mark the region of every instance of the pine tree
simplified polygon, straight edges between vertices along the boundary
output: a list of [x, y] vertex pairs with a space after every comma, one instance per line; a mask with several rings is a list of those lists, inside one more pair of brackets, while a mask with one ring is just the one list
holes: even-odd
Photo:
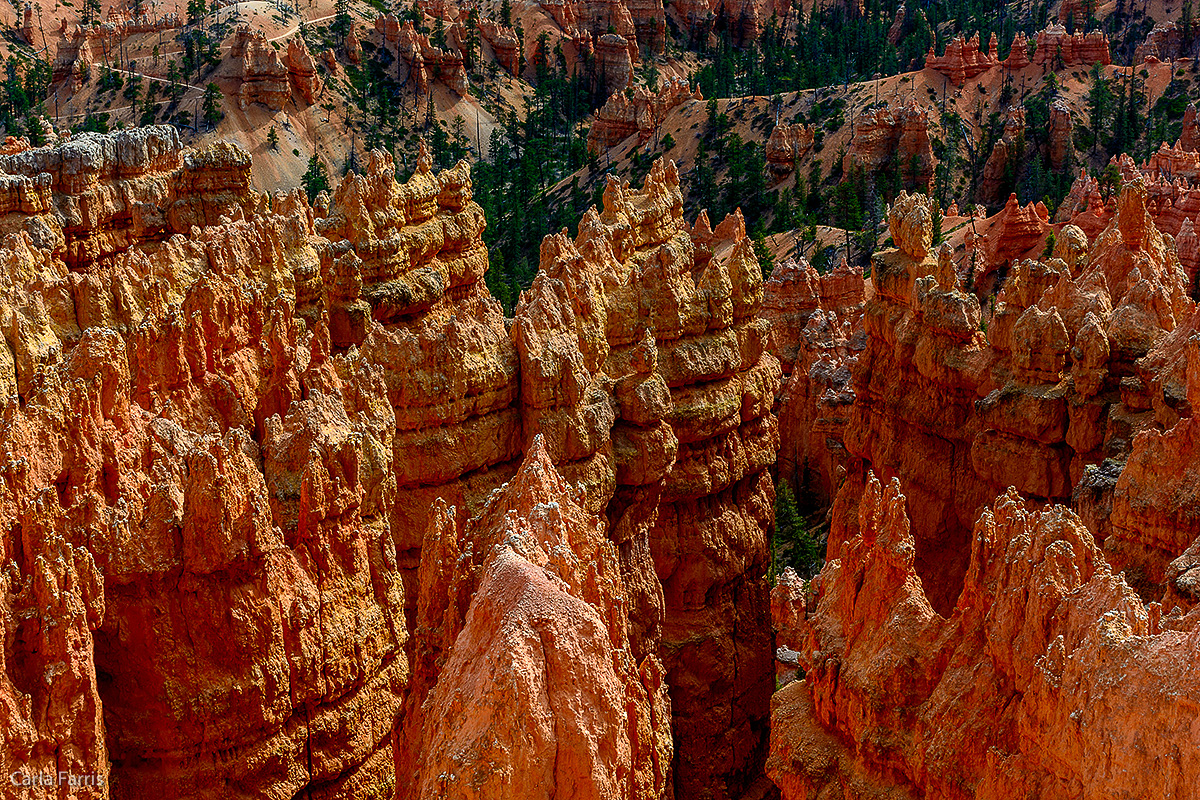
[[203, 111], [203, 118], [211, 130], [223, 117], [223, 113], [220, 109], [221, 92], [217, 84], [210, 82], [205, 88], [202, 105]]
[[276, 128], [273, 124], [269, 130], [267, 138], [267, 144], [273, 149], [278, 150], [279, 139]]
[[351, 29], [352, 25], [352, 20], [349, 13], [349, 0], [336, 0], [335, 7], [335, 16], [333, 21], [332, 28], [339, 41], [343, 42]]
[[309, 161], [307, 170], [301, 178], [301, 182], [311, 203], [320, 192], [328, 190], [329, 186], [327, 170], [323, 163], [314, 152]]
[[[447, 49], [447, 43], [443, 18], [437, 16], [434, 20], [434, 25], [433, 32], [430, 39], [431, 44], [442, 49]], [[343, 3], [347, 0], [338, 0], [339, 3]]]

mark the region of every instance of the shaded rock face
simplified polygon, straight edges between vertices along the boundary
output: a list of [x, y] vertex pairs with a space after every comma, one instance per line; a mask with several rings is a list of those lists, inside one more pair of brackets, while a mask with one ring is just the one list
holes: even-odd
[[933, 173], [934, 158], [928, 132], [928, 110], [916, 101], [906, 100], [898, 106], [878, 109], [861, 117], [843, 161], [843, 169], [847, 174], [855, 167], [871, 173], [891, 164], [898, 168], [905, 179], [920, 185], [928, 185]]
[[[703, 41], [712, 35], [715, 28], [727, 22], [735, 44], [742, 46], [758, 40], [764, 32], [772, 16], [781, 22], [782, 28], [794, 25], [796, 13], [790, 5], [780, 0], [672, 0], [669, 6], [681, 29], [686, 30], [694, 41]], [[845, 3], [847, 7], [858, 5], [851, 3]]]
[[[534, 796], [557, 785], [598, 797], [696, 796], [702, 786], [732, 797], [762, 777], [771, 671], [765, 576], [778, 431], [770, 408], [780, 385], [779, 363], [765, 350], [761, 273], [740, 217], [687, 227], [675, 166], [657, 163], [640, 192], [611, 182], [603, 210], [587, 212], [574, 242], [559, 234], [543, 242], [541, 272], [509, 322], [483, 286], [487, 257], [466, 163], [436, 175], [424, 153], [411, 180], [397, 183], [391, 158], [379, 153], [311, 207], [300, 192], [268, 196], [249, 189], [249, 155], [227, 144], [189, 153], [167, 128], [73, 137], [59, 146], [0, 155], [0, 258], [4, 258], [0, 370], [5, 477], [0, 484], [0, 576], [2, 762], [106, 775], [91, 797], [211, 797], [218, 785], [250, 797]], [[483, 745], [528, 723], [535, 734], [501, 753]], [[479, 661], [499, 647], [512, 657], [480, 679]]]
[[996, 202], [1003, 197], [1001, 193], [1006, 182], [1010, 185], [1019, 169], [1019, 164], [1024, 154], [1025, 144], [1025, 110], [1023, 105], [1009, 106], [1006, 113], [1003, 134], [996, 142], [985, 164], [980, 186], [980, 198], [986, 202]]
[[835, 271], [820, 276], [804, 259], [778, 263], [765, 287], [763, 316], [771, 323], [771, 350], [780, 359], [783, 375], [783, 389], [775, 406], [781, 429], [781, 447], [777, 468], [778, 479], [789, 481], [810, 504], [829, 505], [848, 467], [843, 435], [853, 401], [852, 371], [867, 342], [862, 320], [867, 285], [860, 270], [842, 263]]
[[870, 475], [860, 507], [858, 532], [816, 580], [811, 600], [780, 583], [776, 604], [780, 638], [797, 652], [806, 677], [778, 691], [772, 703], [772, 756], [767, 768], [787, 798], [812, 798], [839, 786], [863, 787], [858, 797], [1086, 797], [1187, 795], [1191, 776], [1200, 765], [1193, 753], [1177, 746], [1195, 735], [1191, 709], [1200, 693], [1188, 655], [1200, 644], [1200, 612], [1163, 614], [1157, 602], [1146, 605], [1110, 567], [1076, 514], [1058, 505], [1034, 510], [1011, 489], [983, 511], [974, 527], [962, 594], [945, 617], [932, 608], [914, 564], [916, 548], [906, 509], [913, 510], [895, 478], [886, 487]]
[[252, 103], [262, 104], [272, 111], [281, 111], [290, 97], [289, 67], [283, 63], [268, 41], [264, 32], [260, 30], [252, 30], [247, 24], [240, 24], [236, 32], [230, 55], [242, 59], [242, 82], [238, 90], [237, 99], [239, 107], [243, 110]]
[[653, 135], [671, 110], [689, 101], [703, 101], [703, 96], [699, 89], [692, 90], [683, 78], [668, 78], [656, 93], [640, 86], [634, 89], [631, 97], [622, 92], [614, 93], [594, 115], [588, 131], [587, 145], [590, 152], [599, 153], [621, 142], [629, 136], [637, 134], [639, 142], [644, 142]]

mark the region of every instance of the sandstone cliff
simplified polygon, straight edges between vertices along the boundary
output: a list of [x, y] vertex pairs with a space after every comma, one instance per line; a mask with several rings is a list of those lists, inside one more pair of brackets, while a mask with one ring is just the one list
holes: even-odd
[[[864, 345], [856, 354], [832, 337], [812, 337], [826, 317], [823, 278], [783, 264], [768, 285], [775, 349], [790, 375], [779, 405], [782, 435], [779, 475], [820, 496], [820, 478], [836, 477], [826, 569], [807, 586], [790, 572], [780, 578], [773, 597], [780, 676], [791, 682], [773, 698], [770, 773], [786, 797], [1084, 797], [1185, 795], [1194, 760], [1176, 747], [1192, 733], [1177, 715], [1196, 701], [1197, 683], [1183, 664], [1196, 644], [1200, 565], [1195, 416], [1200, 358], [1197, 305], [1188, 295], [1196, 247], [1191, 217], [1183, 216], [1178, 243], [1158, 228], [1175, 218], [1168, 204], [1156, 201], [1154, 183], [1122, 158], [1125, 183], [1107, 205], [1091, 199], [1091, 184], [1078, 193], [1092, 234], [1060, 222], [1052, 253], [1037, 254], [1051, 226], [1045, 208], [1010, 201], [1003, 212], [983, 220], [963, 253], [932, 245], [930, 201], [901, 193], [887, 215], [894, 248], [876, 254], [862, 292]], [[799, 368], [830, 351], [853, 371], [849, 383], [830, 385], [826, 371]], [[845, 422], [830, 427], [820, 406], [841, 400]], [[1182, 160], [1167, 148], [1159, 157]]]
[[927, 109], [917, 101], [906, 100], [895, 107], [881, 108], [864, 115], [860, 121], [844, 157], [842, 169], [848, 175], [855, 167], [871, 173], [889, 165], [898, 171], [905, 181], [927, 186], [933, 174], [934, 158], [928, 131], [929, 117]]
[[[766, 573], [777, 428], [771, 409], [780, 381], [779, 363], [765, 351], [761, 271], [737, 214], [716, 229], [684, 224], [677, 170], [660, 161], [640, 191], [611, 182], [602, 211], [589, 210], [574, 241], [557, 234], [543, 243], [541, 271], [510, 322], [484, 289], [487, 254], [466, 164], [435, 174], [425, 153], [408, 183], [397, 182], [391, 158], [378, 153], [311, 206], [300, 192], [267, 196], [250, 188], [248, 154], [228, 145], [185, 152], [170, 128], [150, 128], [0, 155], [3, 282], [0, 387], [9, 400], [1, 438], [9, 468], [0, 493], [2, 575], [4, 764], [98, 772], [112, 780], [96, 797], [208, 797], [221, 785], [251, 796], [428, 797], [506, 786], [515, 798], [532, 796], [511, 774], [594, 788], [597, 796], [736, 795], [762, 779], [771, 673]], [[469, 682], [482, 653], [540, 632], [546, 644], [514, 649], [488, 685]], [[479, 760], [480, 742], [537, 718], [545, 737]], [[568, 674], [583, 680], [578, 691], [510, 694]], [[492, 771], [448, 785], [445, 768], [474, 759]], [[553, 737], [566, 737], [569, 755], [555, 769]], [[475, 727], [456, 727], [466, 707]]]
[[1193, 735], [1190, 712], [1200, 690], [1188, 666], [1200, 632], [1200, 614], [1164, 613], [1158, 603], [1144, 604], [1107, 563], [1078, 517], [1062, 506], [1030, 507], [1011, 490], [980, 514], [970, 543], [970, 563], [958, 601], [944, 617], [932, 609], [914, 565], [916, 549], [899, 480], [884, 486], [871, 475], [859, 508], [858, 533], [818, 578], [810, 601], [781, 584], [777, 603], [780, 637], [798, 652], [805, 679], [787, 684], [772, 701], [772, 756], [768, 768], [787, 798], [808, 798], [839, 790], [864, 798], [942, 796], [947, 798], [1190, 796], [1189, 775], [1200, 766], [1192, 750], [1176, 746]]

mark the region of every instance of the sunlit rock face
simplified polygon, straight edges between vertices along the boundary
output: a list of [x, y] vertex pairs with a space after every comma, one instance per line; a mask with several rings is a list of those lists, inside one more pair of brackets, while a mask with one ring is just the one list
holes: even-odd
[[[576, 787], [582, 796], [646, 798], [689, 795], [701, 783], [733, 796], [762, 778], [772, 671], [765, 576], [778, 429], [770, 409], [780, 386], [779, 362], [765, 350], [761, 273], [739, 217], [687, 227], [674, 165], [658, 163], [641, 191], [612, 183], [573, 241], [559, 234], [543, 242], [541, 271], [510, 321], [485, 291], [484, 215], [472, 200], [468, 165], [435, 174], [424, 156], [409, 182], [397, 182], [390, 157], [375, 153], [329, 195], [261, 194], [250, 188], [249, 155], [228, 144], [187, 152], [169, 127], [70, 138], [58, 146], [0, 155], [3, 282], [0, 388], [4, 393], [3, 586], [0, 764], [104, 775], [91, 797], [313, 796], [346, 797], [535, 796]], [[479, 657], [500, 647], [512, 655], [479, 683]], [[470, 761], [480, 768], [452, 786], [445, 771]], [[580, 685], [542, 696], [535, 687], [569, 678]], [[481, 741], [513, 740], [484, 757]], [[457, 727], [464, 702], [475, 727]]]

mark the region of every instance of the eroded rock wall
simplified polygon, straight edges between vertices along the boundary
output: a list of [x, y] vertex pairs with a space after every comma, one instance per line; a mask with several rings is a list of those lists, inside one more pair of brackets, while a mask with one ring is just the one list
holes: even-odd
[[[786, 797], [1082, 797], [1187, 795], [1197, 763], [1178, 746], [1195, 734], [1190, 723], [1176, 723], [1178, 702], [1190, 707], [1200, 685], [1181, 662], [1195, 645], [1200, 564], [1195, 417], [1200, 340], [1186, 259], [1194, 244], [1181, 234], [1182, 248], [1157, 228], [1150, 185], [1130, 164], [1122, 189], [1092, 224], [1103, 223], [1091, 238], [1077, 225], [1059, 223], [1052, 252], [1030, 259], [1051, 228], [1045, 209], [1011, 202], [958, 257], [951, 246], [932, 247], [930, 201], [902, 194], [888, 211], [894, 247], [874, 256], [864, 306], [865, 347], [856, 357], [841, 440], [848, 455], [844, 481], [833, 502], [827, 566], [809, 585], [786, 573], [773, 597], [781, 680], [795, 678], [773, 698], [770, 774]], [[822, 375], [802, 376], [797, 365], [823, 356], [830, 343], [808, 335], [822, 309], [813, 275], [806, 291], [793, 268], [778, 269], [771, 283], [775, 346], [791, 375], [778, 409], [784, 432], [780, 471], [826, 472], [836, 446], [818, 447], [787, 421], [804, 418], [813, 395], [827, 388]], [[965, 288], [972, 277], [986, 305]]]
[[797, 652], [806, 678], [789, 683], [773, 698], [772, 756], [768, 768], [787, 798], [809, 798], [842, 787], [861, 797], [1036, 797], [1191, 796], [1190, 778], [1200, 766], [1193, 751], [1178, 746], [1196, 735], [1190, 709], [1200, 690], [1189, 665], [1200, 632], [1200, 612], [1165, 614], [1157, 602], [1146, 605], [1108, 564], [1081, 519], [1061, 505], [1035, 509], [1010, 490], [983, 511], [974, 528], [963, 592], [946, 617], [933, 610], [914, 566], [916, 548], [899, 479], [884, 486], [871, 475], [860, 506], [858, 532], [818, 578], [811, 598], [780, 587], [777, 605], [781, 639]]
[[[250, 189], [248, 155], [227, 144], [189, 153], [167, 127], [71, 138], [64, 145], [4, 155], [0, 386], [10, 399], [3, 416], [2, 551], [4, 763], [103, 773], [109, 781], [93, 797], [210, 797], [218, 790], [246, 796], [427, 797], [505, 787], [515, 798], [532, 796], [514, 775], [594, 788], [597, 796], [649, 798], [713, 787], [730, 797], [762, 778], [771, 672], [765, 572], [777, 430], [770, 408], [780, 382], [778, 362], [765, 351], [761, 272], [737, 215], [717, 228], [685, 226], [676, 168], [659, 162], [641, 192], [613, 183], [574, 241], [559, 234], [543, 243], [541, 272], [510, 321], [485, 291], [484, 223], [465, 164], [435, 175], [424, 153], [413, 178], [401, 184], [382, 153], [311, 204], [299, 192], [266, 196]], [[545, 738], [485, 759], [492, 777], [447, 785], [444, 766], [479, 754], [479, 741], [537, 718]], [[489, 686], [462, 683], [497, 642], [524, 641], [537, 630], [549, 637], [542, 646], [517, 648]], [[568, 670], [587, 685], [542, 699], [508, 690], [565, 678]], [[552, 738], [570, 730], [570, 758], [551, 768]], [[456, 730], [455, 702], [468, 704], [478, 727]]]

